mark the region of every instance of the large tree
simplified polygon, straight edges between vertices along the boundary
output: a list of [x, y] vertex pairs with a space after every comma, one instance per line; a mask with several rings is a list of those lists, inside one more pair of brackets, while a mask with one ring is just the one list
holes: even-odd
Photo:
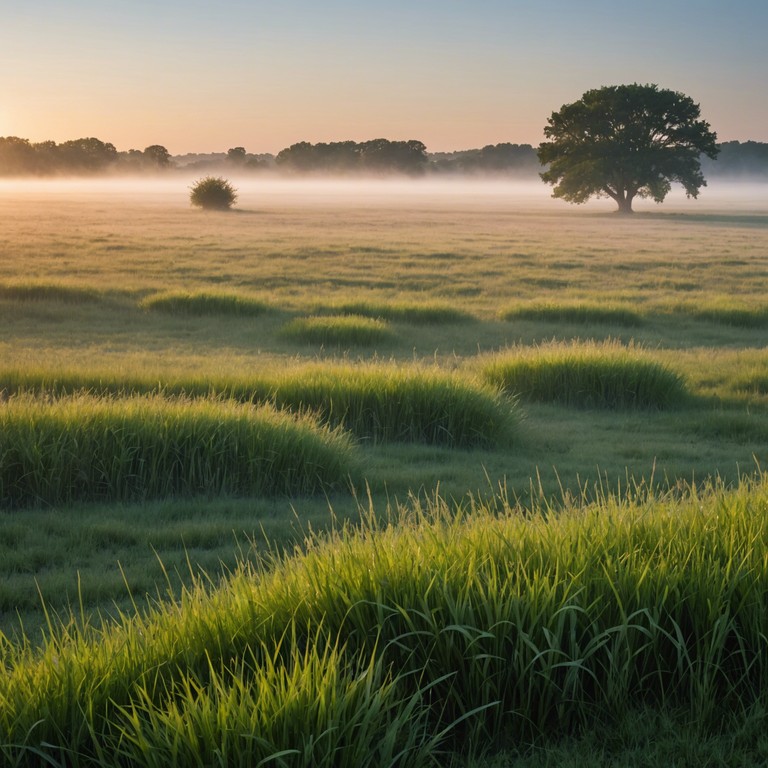
[[701, 153], [713, 158], [717, 155], [716, 136], [707, 122], [700, 119], [700, 106], [684, 94], [650, 85], [634, 84], [604, 87], [588, 91], [577, 101], [553, 112], [544, 131], [547, 140], [538, 149], [539, 161], [548, 167], [540, 178], [554, 186], [553, 196], [574, 203], [583, 203], [593, 196], [613, 198], [620, 212], [631, 213], [633, 198], [640, 197], [662, 202], [670, 190], [672, 182], [680, 183], [689, 197], [697, 197], [700, 188], [706, 185], [700, 166]]

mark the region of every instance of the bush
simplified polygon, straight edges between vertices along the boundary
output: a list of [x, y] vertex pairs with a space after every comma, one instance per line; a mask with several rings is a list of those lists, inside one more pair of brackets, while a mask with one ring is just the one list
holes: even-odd
[[233, 206], [237, 198], [237, 190], [226, 180], [220, 177], [209, 176], [197, 181], [191, 188], [190, 201], [193, 206], [214, 210], [227, 210]]

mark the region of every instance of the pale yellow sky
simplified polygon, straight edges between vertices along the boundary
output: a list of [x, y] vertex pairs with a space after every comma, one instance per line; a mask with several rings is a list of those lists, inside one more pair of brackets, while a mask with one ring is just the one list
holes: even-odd
[[768, 26], [768, 3], [736, 0], [727, 7], [715, 2], [648, 2], [623, 6], [602, 0], [534, 2], [437, 0], [381, 4], [347, 0], [267, 2], [263, 0], [225, 0], [217, 5], [197, 0], [163, 2], [103, 0], [33, 0], [4, 12], [0, 41], [0, 134], [60, 141], [92, 135], [122, 150], [162, 143], [173, 153], [221, 151], [243, 145], [250, 152], [274, 152], [297, 141], [363, 140], [377, 137], [423, 140], [430, 151], [470, 148], [503, 141], [538, 144], [549, 113], [594, 87], [625, 82], [650, 82], [691, 95], [721, 139], [768, 141], [768, 98], [762, 81], [768, 65], [764, 34]]

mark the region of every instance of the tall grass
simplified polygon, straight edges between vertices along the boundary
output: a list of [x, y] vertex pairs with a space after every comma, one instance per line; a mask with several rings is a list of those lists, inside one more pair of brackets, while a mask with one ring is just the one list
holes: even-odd
[[744, 328], [768, 328], [768, 306], [763, 305], [754, 307], [727, 306], [715, 307], [704, 307], [693, 310], [691, 314], [697, 319]]
[[57, 302], [71, 304], [96, 303], [102, 301], [103, 297], [101, 293], [95, 289], [73, 286], [60, 283], [30, 282], [16, 282], [14, 283], [0, 284], [0, 299], [6, 299], [23, 302]]
[[121, 373], [95, 373], [22, 369], [0, 371], [0, 392], [7, 395], [24, 390], [56, 397], [85, 390], [100, 396], [160, 393], [170, 395], [227, 397], [246, 402], [270, 402], [279, 407], [299, 411], [312, 410], [326, 425], [341, 426], [361, 439], [373, 442], [392, 441], [419, 442], [458, 447], [507, 445], [514, 436], [520, 417], [519, 408], [492, 386], [431, 369], [391, 365], [307, 365], [258, 377], [182, 378], [159, 381], [151, 376], [127, 376]]
[[604, 324], [625, 327], [641, 326], [645, 321], [641, 314], [625, 306], [599, 304], [593, 301], [588, 302], [533, 302], [522, 304], [517, 304], [507, 308], [500, 313], [500, 318], [507, 321], [522, 320], [528, 320], [561, 323], [584, 324]]
[[284, 338], [298, 342], [334, 346], [369, 346], [393, 341], [395, 336], [386, 322], [380, 319], [348, 314], [348, 315], [314, 316], [295, 318], [284, 325], [280, 333]]
[[425, 325], [433, 325], [453, 323], [463, 323], [473, 319], [472, 315], [453, 306], [429, 300], [419, 304], [404, 302], [380, 302], [364, 301], [341, 302], [324, 305], [317, 305], [314, 310], [315, 314], [357, 315], [361, 316], [394, 321]]
[[256, 765], [246, 753], [287, 766], [348, 765], [349, 749], [368, 747], [385, 765], [436, 764], [435, 747], [492, 746], [508, 738], [523, 744], [544, 733], [559, 738], [646, 706], [669, 712], [686, 710], [686, 719], [713, 724], [726, 712], [768, 705], [768, 488], [765, 483], [727, 492], [718, 486], [660, 497], [645, 490], [558, 509], [516, 507], [503, 499], [461, 511], [439, 498], [405, 510], [392, 526], [340, 531], [328, 539], [310, 541], [304, 554], [277, 558], [263, 570], [244, 568], [212, 592], [201, 583], [176, 602], [155, 605], [145, 614], [110, 627], [55, 626], [44, 647], [3, 644], [0, 684], [0, 747], [10, 765], [108, 766], [124, 758], [130, 765]]
[[175, 315], [204, 316], [233, 316], [252, 317], [261, 315], [269, 309], [268, 304], [257, 298], [239, 295], [234, 293], [203, 291], [190, 292], [176, 291], [168, 291], [145, 297], [139, 302], [139, 306], [146, 310]]
[[343, 482], [350, 470], [351, 444], [343, 434], [318, 427], [311, 419], [280, 413], [270, 406], [253, 407], [224, 401], [170, 401], [163, 398], [99, 399], [82, 395], [47, 403], [30, 397], [15, 397], [0, 405], [0, 505], [7, 507], [66, 504], [77, 501], [132, 500], [167, 496], [205, 494], [297, 494], [317, 492]]
[[687, 396], [683, 378], [665, 365], [654, 360], [646, 353], [632, 346], [626, 347], [614, 342], [602, 343], [554, 343], [534, 348], [516, 348], [499, 356], [485, 366], [484, 373], [489, 382], [526, 400], [542, 402], [556, 402], [579, 407], [617, 408], [665, 408], [682, 403]]

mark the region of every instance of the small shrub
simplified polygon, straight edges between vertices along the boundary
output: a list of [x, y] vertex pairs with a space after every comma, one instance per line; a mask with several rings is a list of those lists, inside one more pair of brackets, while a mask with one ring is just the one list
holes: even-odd
[[190, 201], [193, 206], [211, 210], [227, 210], [233, 206], [237, 198], [237, 191], [225, 178], [208, 176], [197, 181], [191, 188]]

